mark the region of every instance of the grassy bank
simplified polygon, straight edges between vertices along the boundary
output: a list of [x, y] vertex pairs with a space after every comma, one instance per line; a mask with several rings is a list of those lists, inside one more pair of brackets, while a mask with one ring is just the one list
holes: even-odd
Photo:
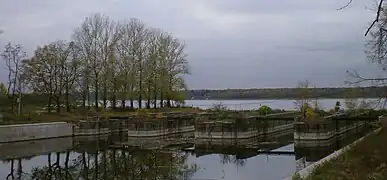
[[[348, 150], [342, 154], [328, 162], [326, 162], [315, 169], [314, 170], [309, 177], [303, 179], [306, 180], [350, 180], [387, 180], [387, 145], [386, 141], [387, 137], [387, 129], [385, 126], [381, 131], [366, 137], [364, 140], [358, 143]], [[293, 179], [296, 180], [303, 180], [295, 175]]]
[[[19, 116], [12, 113], [4, 112], [0, 112], [3, 116], [3, 121], [0, 121], [0, 125], [22, 124], [35, 123], [61, 122], [72, 122], [84, 119], [89, 116], [95, 116], [96, 114], [94, 110], [90, 110], [86, 111], [78, 110], [70, 113], [66, 112], [45, 112], [41, 110], [41, 108], [36, 107], [34, 108], [29, 108], [27, 112]], [[183, 108], [165, 108], [149, 109], [145, 112], [149, 113], [172, 112], [184, 112], [191, 113], [202, 112], [203, 110], [197, 108], [185, 107]], [[116, 116], [129, 116], [135, 114], [137, 110], [129, 109], [118, 109], [114, 110], [103, 111], [99, 114], [103, 117]]]

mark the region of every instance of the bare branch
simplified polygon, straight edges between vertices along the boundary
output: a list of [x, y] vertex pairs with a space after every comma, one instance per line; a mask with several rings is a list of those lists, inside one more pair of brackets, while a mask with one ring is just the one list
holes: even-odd
[[346, 8], [351, 4], [353, 0], [350, 0], [348, 3], [341, 7], [337, 9], [338, 11]]
[[380, 0], [377, 11], [376, 17], [374, 21], [372, 23], [367, 30], [365, 34], [365, 36], [367, 36], [371, 29], [375, 24], [375, 23], [379, 22], [380, 14], [380, 13], [382, 10], [382, 5], [384, 0]]

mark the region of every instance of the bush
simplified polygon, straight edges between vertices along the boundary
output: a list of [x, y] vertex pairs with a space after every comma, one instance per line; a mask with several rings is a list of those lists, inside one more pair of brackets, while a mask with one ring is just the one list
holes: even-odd
[[261, 106], [258, 110], [259, 115], [266, 115], [274, 113], [273, 112], [273, 110], [269, 107], [265, 105]]

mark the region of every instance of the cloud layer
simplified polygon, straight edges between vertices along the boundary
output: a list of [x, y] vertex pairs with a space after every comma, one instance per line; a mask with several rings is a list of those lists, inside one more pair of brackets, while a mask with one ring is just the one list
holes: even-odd
[[[342, 85], [346, 77], [346, 70], [353, 69], [358, 69], [370, 75], [377, 68], [367, 63], [364, 53], [364, 43], [366, 39], [363, 35], [367, 26], [374, 16], [374, 12], [365, 7], [372, 7], [373, 2], [355, 1], [347, 8], [341, 11], [335, 10], [348, 2], [344, 0], [329, 0], [321, 1], [299, 0], [290, 1], [250, 0], [143, 0], [139, 1], [129, 0], [69, 0], [63, 1], [41, 0], [20, 0], [16, 1], [2, 1], [0, 5], [0, 27], [4, 32], [0, 37], [0, 43], [2, 47], [9, 41], [22, 44], [30, 55], [38, 45], [59, 39], [69, 39], [74, 28], [80, 25], [86, 16], [99, 12], [109, 16], [113, 19], [118, 20], [134, 17], [141, 19], [150, 26], [160, 28], [173, 34], [186, 42], [192, 74], [186, 78], [189, 88], [238, 88], [261, 87], [285, 87], [294, 86], [300, 80], [308, 79], [319, 86], [333, 86]], [[0, 66], [0, 80], [6, 81], [5, 69]]]

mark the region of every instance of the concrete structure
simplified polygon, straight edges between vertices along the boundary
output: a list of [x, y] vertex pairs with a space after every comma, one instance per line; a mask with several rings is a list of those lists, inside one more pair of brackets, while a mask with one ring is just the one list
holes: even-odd
[[[350, 149], [352, 147], [362, 141], [367, 137], [371, 135], [372, 134], [377, 133], [382, 130], [379, 128], [374, 131], [359, 139], [349, 145], [346, 146], [334, 152], [322, 159], [317, 162], [316, 162], [297, 172], [302, 178], [307, 178], [314, 170], [314, 169], [328, 161], [333, 160]], [[287, 177], [283, 179], [285, 180], [292, 180], [293, 175]]]
[[224, 121], [217, 121], [197, 122], [195, 126], [195, 138], [198, 139], [224, 140], [231, 139], [247, 139], [255, 137], [261, 137], [268, 136], [271, 134], [280, 132], [285, 131], [293, 130], [293, 124], [294, 120], [292, 117], [288, 118], [283, 117], [278, 118], [272, 117], [250, 117], [246, 118], [239, 118], [234, 120]]
[[178, 117], [180, 118], [172, 119], [168, 118], [156, 119], [145, 119], [141, 120], [141, 119], [129, 122], [127, 125], [128, 133], [128, 137], [139, 137], [137, 138], [148, 137], [167, 136], [173, 134], [174, 134], [194, 132], [195, 128], [194, 123], [195, 125], [194, 119], [188, 118], [184, 118]]
[[56, 122], [54, 123], [44, 123], [32, 124], [10, 125], [0, 126], [0, 143], [7, 142], [21, 141], [42, 139], [53, 138], [73, 136], [73, 125], [65, 122]]
[[330, 144], [332, 140], [335, 140], [335, 138], [343, 138], [343, 136], [348, 136], [358, 131], [362, 131], [364, 126], [373, 126], [378, 121], [378, 117], [328, 117], [330, 118], [320, 120], [306, 121], [302, 121], [294, 123], [294, 137], [295, 145], [310, 146], [314, 146], [326, 144]]
[[99, 120], [101, 121], [96, 120], [90, 121], [82, 120], [74, 124], [74, 135], [76, 136], [89, 135], [96, 135], [114, 133], [127, 131], [128, 124], [132, 121], [134, 121], [130, 118], [125, 118], [127, 119], [119, 119]]

